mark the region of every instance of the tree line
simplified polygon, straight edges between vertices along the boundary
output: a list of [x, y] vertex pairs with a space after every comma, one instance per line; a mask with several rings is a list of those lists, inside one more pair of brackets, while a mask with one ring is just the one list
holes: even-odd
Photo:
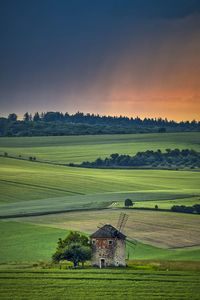
[[89, 161], [84, 162], [79, 166], [84, 167], [94, 167], [92, 168], [101, 167], [107, 168], [118, 167], [150, 167], [169, 168], [173, 167], [178, 168], [186, 167], [195, 168], [200, 168], [200, 153], [193, 150], [185, 149], [181, 150], [177, 149], [172, 150], [170, 149], [166, 149], [166, 152], [162, 152], [159, 148], [157, 151], [148, 150], [144, 152], [138, 152], [135, 156], [125, 155], [127, 154], [119, 155], [118, 153], [114, 153], [104, 159], [98, 158], [92, 162], [87, 162]]
[[23, 120], [18, 120], [17, 114], [13, 113], [9, 114], [7, 118], [0, 118], [0, 136], [33, 136], [56, 135], [98, 134], [119, 133], [134, 133], [157, 132], [163, 133], [167, 131], [200, 131], [200, 122], [194, 121], [176, 122], [172, 120], [168, 121], [167, 119], [157, 118], [146, 118], [142, 119], [138, 117], [134, 118], [130, 118], [123, 116], [110, 116], [94, 114], [78, 112], [73, 114], [58, 112], [43, 112], [41, 113], [37, 112], [33, 115], [27, 112], [23, 115]]
[[200, 205], [198, 204], [196, 204], [192, 206], [179, 205], [175, 205], [171, 207], [171, 210], [174, 212], [191, 213], [193, 213], [196, 214], [194, 213], [200, 214]]

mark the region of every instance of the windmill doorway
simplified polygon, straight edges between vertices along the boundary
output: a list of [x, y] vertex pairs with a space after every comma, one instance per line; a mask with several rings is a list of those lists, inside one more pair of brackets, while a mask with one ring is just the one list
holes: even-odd
[[105, 259], [101, 258], [100, 261], [100, 268], [105, 268], [106, 264], [105, 266]]

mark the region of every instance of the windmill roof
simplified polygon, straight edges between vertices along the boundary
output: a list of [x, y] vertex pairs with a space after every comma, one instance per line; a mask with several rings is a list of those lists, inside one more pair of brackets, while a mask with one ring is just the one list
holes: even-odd
[[124, 239], [127, 237], [119, 231], [114, 227], [111, 225], [107, 224], [105, 225], [99, 229], [89, 237], [94, 238], [115, 238]]

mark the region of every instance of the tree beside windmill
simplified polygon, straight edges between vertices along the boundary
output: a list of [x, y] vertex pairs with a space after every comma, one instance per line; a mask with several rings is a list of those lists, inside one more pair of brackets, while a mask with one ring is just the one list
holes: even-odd
[[102, 268], [110, 266], [126, 266], [126, 236], [118, 230], [111, 225], [107, 224], [106, 224], [90, 236], [90, 241], [92, 249], [92, 255], [91, 264], [92, 266], [96, 266]]
[[[70, 232], [64, 240], [59, 238], [56, 251], [52, 256], [53, 262], [58, 263], [63, 260], [68, 260], [73, 262], [75, 268], [80, 262], [84, 265], [84, 261], [91, 259], [91, 265], [101, 268], [113, 266], [113, 267], [126, 266], [126, 254], [129, 260], [129, 253], [130, 249], [135, 250], [136, 245], [137, 241], [130, 239], [125, 239], [128, 237], [121, 232], [127, 221], [128, 217], [125, 213], [120, 213], [117, 225], [117, 229], [111, 225], [107, 224], [102, 226], [94, 233], [90, 237], [90, 244], [87, 237], [76, 232]], [[128, 248], [126, 253], [126, 245], [128, 242]]]

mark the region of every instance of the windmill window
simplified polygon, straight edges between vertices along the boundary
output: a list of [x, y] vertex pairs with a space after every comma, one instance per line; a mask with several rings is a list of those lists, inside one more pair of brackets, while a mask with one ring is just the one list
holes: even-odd
[[111, 239], [109, 242], [109, 245], [112, 245], [113, 243], [113, 241]]

